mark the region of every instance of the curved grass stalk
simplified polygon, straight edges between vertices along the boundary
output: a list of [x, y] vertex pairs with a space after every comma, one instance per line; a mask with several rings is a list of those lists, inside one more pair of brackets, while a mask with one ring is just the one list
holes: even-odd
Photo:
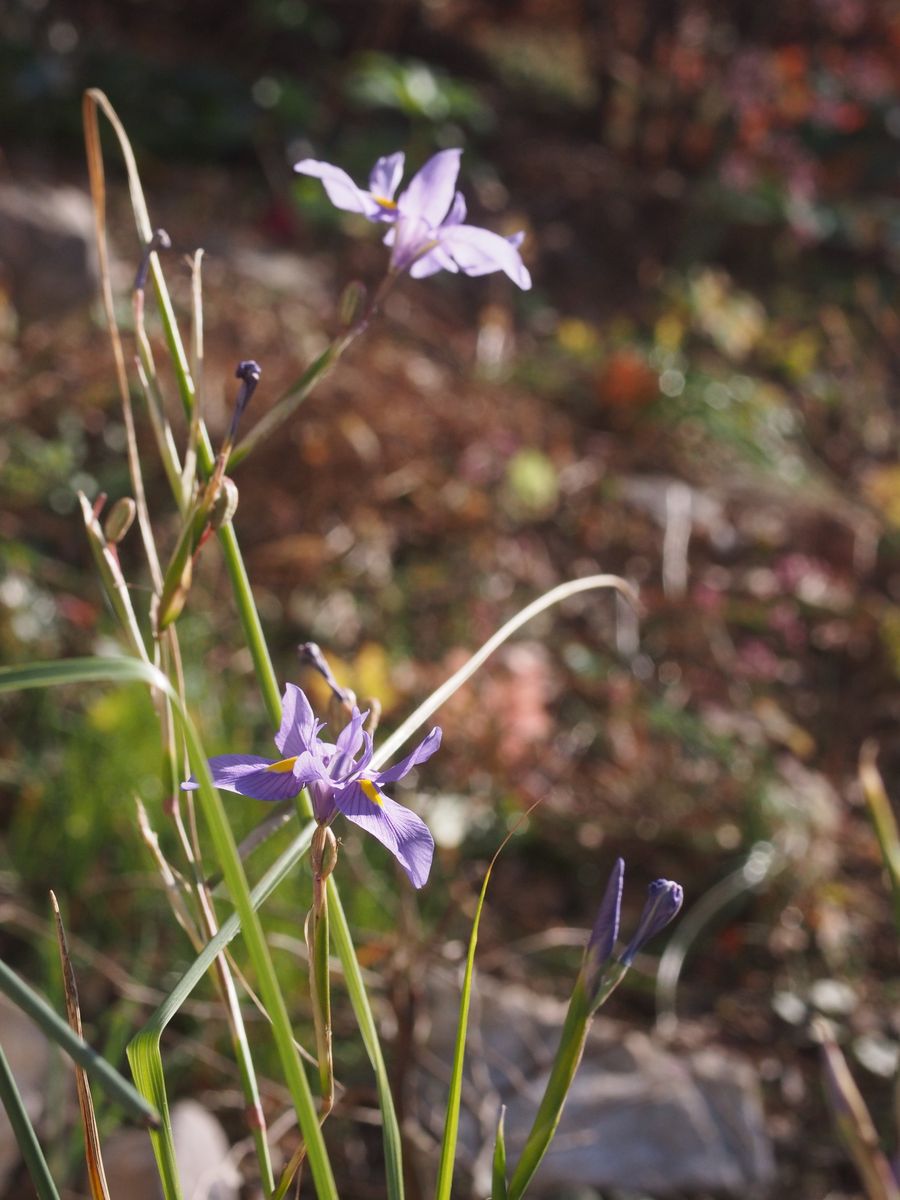
[[403, 745], [481, 666], [500, 646], [522, 627], [539, 614], [573, 596], [587, 591], [614, 588], [635, 606], [640, 606], [637, 597], [630, 585], [622, 578], [609, 573], [580, 578], [560, 585], [550, 590], [522, 609], [493, 634], [465, 663], [410, 714], [394, 733], [383, 742], [373, 756], [371, 763], [373, 769], [378, 769], [388, 761]]

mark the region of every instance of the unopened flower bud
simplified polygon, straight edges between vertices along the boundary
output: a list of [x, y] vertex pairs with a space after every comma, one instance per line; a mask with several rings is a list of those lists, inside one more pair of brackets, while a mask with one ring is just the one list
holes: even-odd
[[230, 477], [224, 476], [221, 481], [221, 486], [210, 513], [209, 523], [213, 529], [217, 531], [232, 520], [238, 506], [239, 495], [237, 486]]
[[231, 444], [235, 438], [240, 420], [259, 382], [261, 375], [261, 368], [255, 360], [243, 360], [238, 363], [235, 373], [235, 377], [240, 380], [242, 384], [237, 397], [230, 427], [226, 440], [227, 444]]
[[109, 512], [104, 523], [104, 532], [107, 542], [117, 544], [121, 542], [133, 523], [136, 513], [136, 505], [132, 497], [122, 497], [114, 503]]
[[665, 879], [658, 879], [649, 886], [647, 899], [636, 932], [619, 960], [623, 965], [630, 966], [638, 952], [642, 949], [644, 945], [674, 919], [681, 907], [683, 900], [683, 889], [678, 883]]
[[349, 328], [356, 323], [363, 310], [367, 295], [366, 287], [359, 281], [351, 281], [344, 289], [339, 302], [339, 317], [342, 328]]
[[333, 871], [337, 861], [337, 844], [335, 836], [329, 825], [319, 824], [313, 834], [310, 851], [312, 868], [315, 875], [325, 880]]
[[161, 249], [166, 250], [171, 248], [171, 239], [165, 230], [157, 229], [153, 234], [149, 243], [147, 244], [136, 274], [133, 290], [142, 292], [145, 288], [149, 269], [151, 254]]
[[624, 860], [620, 857], [616, 861], [610, 876], [586, 950], [585, 971], [589, 990], [593, 991], [599, 979], [603, 968], [611, 957], [614, 949], [619, 927], [624, 877]]

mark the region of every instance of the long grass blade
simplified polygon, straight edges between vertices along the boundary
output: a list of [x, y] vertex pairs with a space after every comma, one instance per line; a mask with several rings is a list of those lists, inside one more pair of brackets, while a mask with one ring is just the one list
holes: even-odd
[[[86, 1071], [76, 1064], [75, 1068], [77, 1091], [84, 1139], [87, 1171], [92, 1200], [110, 1200], [94, 1107]], [[69, 952], [64, 928], [56, 896], [51, 890], [50, 897], [55, 919], [58, 944], [63, 977], [66, 1006], [70, 1026], [78, 1038], [82, 1036], [83, 1030], [75, 975]]]
[[39, 1200], [59, 1200], [58, 1192], [5, 1054], [0, 1045], [0, 1097]]
[[492, 872], [500, 855], [521, 824], [541, 801], [537, 801], [519, 819], [503, 840], [493, 856], [485, 873], [477, 903], [470, 936], [462, 986], [456, 1037], [435, 1196], [436, 1200], [449, 1200], [452, 1186], [458, 1136], [465, 1052], [474, 970], [475, 957], [480, 921]]
[[876, 761], [877, 749], [873, 741], [867, 741], [863, 746], [860, 756], [859, 775], [873, 827], [875, 831], [891, 887], [895, 925], [900, 933], [900, 831]]
[[502, 1106], [498, 1122], [492, 1166], [492, 1183], [491, 1200], [507, 1200], [507, 1178], [505, 1132], [505, 1119], [506, 1107]]
[[825, 1091], [836, 1126], [847, 1147], [862, 1181], [868, 1200], [900, 1200], [900, 1187], [889, 1162], [879, 1144], [877, 1132], [865, 1102], [856, 1085], [841, 1049], [835, 1040], [828, 1023], [821, 1018], [815, 1018], [813, 1025], [814, 1031], [820, 1040]]
[[75, 1062], [85, 1069], [114, 1101], [120, 1105], [133, 1117], [149, 1127], [159, 1124], [159, 1114], [113, 1066], [80, 1037], [73, 1033], [68, 1024], [51, 1008], [47, 1002], [4, 963], [0, 960], [0, 991], [33, 1020], [47, 1037], [58, 1045]]

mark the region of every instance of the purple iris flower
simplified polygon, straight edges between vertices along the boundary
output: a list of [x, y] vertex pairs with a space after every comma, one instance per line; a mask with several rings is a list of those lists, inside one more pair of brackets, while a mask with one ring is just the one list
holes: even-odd
[[[274, 761], [254, 755], [223, 755], [208, 759], [214, 786], [266, 801], [279, 801], [297, 796], [303, 788], [308, 786], [317, 822], [327, 825], [339, 812], [379, 840], [393, 854], [417, 889], [427, 882], [434, 850], [434, 841], [426, 825], [415, 813], [390, 799], [382, 789], [404, 777], [413, 767], [429, 758], [441, 745], [441, 730], [436, 726], [412, 752], [391, 768], [379, 771], [367, 767], [373, 754], [372, 737], [362, 728], [367, 715], [354, 707], [349, 722], [333, 744], [318, 738], [324, 723], [317, 720], [302, 689], [288, 683], [282, 699], [282, 723], [274, 741], [282, 757]], [[193, 775], [181, 788], [191, 791], [199, 786]]]
[[505, 238], [491, 231], [465, 223], [466, 203], [456, 186], [462, 150], [450, 149], [436, 153], [413, 177], [406, 189], [395, 198], [405, 166], [402, 151], [379, 159], [370, 173], [368, 190], [358, 187], [347, 173], [335, 165], [306, 158], [294, 166], [297, 172], [320, 179], [332, 204], [345, 211], [358, 213], [372, 222], [389, 225], [384, 241], [391, 247], [391, 271], [407, 271], [419, 279], [443, 270], [477, 276], [503, 270], [521, 289], [531, 288], [531, 277], [518, 252], [524, 233]]

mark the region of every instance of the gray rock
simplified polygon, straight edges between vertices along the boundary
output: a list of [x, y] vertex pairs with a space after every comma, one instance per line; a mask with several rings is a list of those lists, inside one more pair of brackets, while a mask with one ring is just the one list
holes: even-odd
[[87, 194], [73, 187], [53, 187], [36, 183], [8, 183], [0, 186], [0, 274], [20, 321], [25, 323], [59, 315], [97, 297], [98, 277], [92, 206]]
[[[716, 1047], [674, 1052], [647, 1035], [600, 1018], [594, 1024], [555, 1139], [530, 1188], [529, 1195], [552, 1197], [581, 1189], [616, 1189], [660, 1198], [689, 1190], [738, 1197], [764, 1196], [774, 1181], [774, 1158], [766, 1131], [757, 1078], [750, 1064]], [[545, 1085], [565, 1013], [565, 1004], [481, 977], [469, 1040], [468, 1073], [461, 1117], [460, 1157], [473, 1175], [473, 1195], [488, 1195], [494, 1131], [501, 1103], [507, 1105], [506, 1136], [509, 1162], [513, 1165], [528, 1133]], [[417, 1080], [418, 1119], [431, 1128], [433, 1112], [441, 1113], [455, 1032], [457, 990], [449, 978], [431, 988], [433, 1024], [425, 1052], [432, 1071]]]
[[[171, 1111], [174, 1146], [184, 1200], [238, 1200], [239, 1180], [235, 1167], [228, 1158], [229, 1144], [219, 1121], [195, 1101], [183, 1100], [174, 1104]], [[130, 1200], [161, 1200], [162, 1195], [149, 1136], [143, 1130], [122, 1128], [104, 1141], [103, 1156], [111, 1197], [126, 1197]]]

